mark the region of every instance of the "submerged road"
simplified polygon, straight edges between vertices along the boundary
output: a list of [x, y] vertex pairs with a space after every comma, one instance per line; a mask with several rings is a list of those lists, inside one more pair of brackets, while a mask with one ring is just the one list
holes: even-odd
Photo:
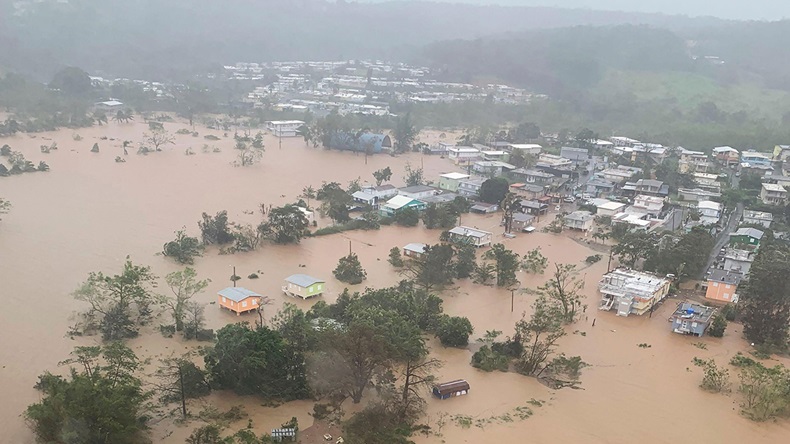
[[729, 218], [725, 227], [718, 235], [714, 246], [710, 254], [707, 264], [700, 273], [698, 277], [699, 280], [703, 279], [707, 271], [713, 264], [721, 248], [722, 248], [729, 242], [729, 234], [735, 230], [741, 218], [743, 211], [743, 204], [739, 202], [733, 212], [729, 214]]

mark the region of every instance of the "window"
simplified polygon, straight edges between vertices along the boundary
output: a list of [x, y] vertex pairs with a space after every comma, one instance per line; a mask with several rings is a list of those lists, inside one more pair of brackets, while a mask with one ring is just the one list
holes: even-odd
[[242, 307], [247, 307], [247, 302], [246, 300], [242, 302]]
[[314, 290], [314, 286], [310, 286], [309, 288], [309, 292], [311, 292], [311, 294]]
[[253, 299], [252, 301], [252, 305], [256, 305], [258, 304], [258, 300], [257, 299]]
[[723, 295], [723, 299], [728, 300], [729, 300], [730, 296], [728, 293], [724, 293]]
[[224, 303], [228, 302], [227, 301], [225, 297], [222, 297], [222, 302]]
[[719, 283], [717, 282], [713, 282], [713, 286], [716, 287], [720, 286], [719, 285]]

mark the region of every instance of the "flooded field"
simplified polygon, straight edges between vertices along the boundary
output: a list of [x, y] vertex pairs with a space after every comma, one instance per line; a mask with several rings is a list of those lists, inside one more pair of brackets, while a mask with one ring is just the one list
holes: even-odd
[[[0, 425], [5, 443], [33, 443], [20, 413], [39, 397], [32, 385], [44, 370], [54, 371], [74, 346], [96, 343], [98, 338], [69, 339], [65, 335], [74, 312], [85, 309], [69, 295], [91, 271], [117, 272], [128, 254], [134, 262], [151, 266], [160, 277], [180, 267], [157, 254], [178, 228], [197, 236], [200, 214], [228, 210], [230, 220], [256, 222], [259, 203], [278, 205], [293, 202], [307, 184], [317, 188], [323, 181], [372, 181], [372, 172], [390, 165], [395, 186], [401, 186], [405, 165], [424, 166], [426, 178], [435, 180], [440, 173], [459, 171], [448, 160], [417, 154], [368, 157], [307, 147], [301, 139], [267, 139], [262, 163], [245, 168], [232, 166], [236, 155], [231, 137], [199, 127], [200, 138], [182, 134], [162, 152], [142, 156], [132, 147], [125, 163], [115, 163], [123, 140], [141, 141], [146, 124], [114, 124], [77, 131], [84, 140], [74, 142], [72, 130], [0, 139], [33, 161], [46, 160], [53, 171], [0, 178], [0, 194], [14, 205], [0, 224], [0, 277], [4, 306], [0, 314]], [[670, 333], [667, 320], [674, 301], [670, 301], [654, 313], [653, 318], [621, 318], [597, 311], [596, 283], [606, 268], [606, 260], [586, 268], [584, 259], [595, 252], [566, 236], [536, 233], [503, 240], [496, 216], [463, 216], [463, 223], [496, 232], [496, 239], [522, 254], [538, 245], [551, 262], [577, 263], [586, 282], [587, 317], [571, 328], [560, 349], [570, 355], [578, 354], [592, 366], [583, 371], [581, 390], [552, 391], [532, 379], [513, 374], [480, 372], [469, 366], [470, 350], [445, 349], [432, 340], [432, 352], [445, 362], [438, 379], [466, 378], [472, 387], [470, 396], [444, 401], [429, 400], [427, 422], [442, 435], [415, 437], [418, 443], [531, 442], [661, 443], [674, 441], [784, 443], [790, 434], [790, 422], [755, 424], [738, 415], [736, 396], [712, 395], [697, 389], [701, 372], [690, 363], [694, 356], [724, 361], [746, 346], [738, 325], [731, 325], [724, 340], [686, 338]], [[205, 293], [196, 297], [199, 302], [213, 303], [217, 291], [229, 285], [233, 266], [242, 279], [238, 284], [270, 297], [275, 302], [265, 310], [268, 318], [287, 301], [307, 310], [312, 303], [286, 298], [280, 290], [283, 277], [299, 271], [327, 279], [326, 301], [331, 303], [344, 288], [330, 273], [349, 247], [358, 254], [369, 279], [356, 288], [388, 286], [400, 279], [386, 260], [390, 248], [412, 242], [436, 243], [440, 231], [392, 226], [373, 232], [354, 232], [304, 240], [299, 246], [265, 245], [254, 253], [223, 255], [211, 249], [194, 264], [199, 276], [213, 280]], [[531, 295], [516, 294], [512, 313], [510, 292], [465, 282], [443, 294], [446, 314], [468, 316], [475, 327], [475, 338], [494, 328], [510, 334], [513, 325], [531, 305]], [[207, 400], [221, 408], [242, 403], [260, 434], [296, 415], [302, 428], [309, 426], [312, 403], [301, 401], [274, 408], [262, 407], [256, 398], [240, 398], [228, 393], [215, 393]], [[177, 354], [197, 344], [165, 338], [151, 329], [129, 343], [141, 357]], [[181, 443], [195, 425], [180, 427], [165, 419], [153, 426], [153, 441]], [[238, 317], [209, 304], [206, 311], [209, 329], [254, 317]], [[529, 406], [535, 413], [528, 419], [496, 420], [522, 406]], [[205, 134], [220, 135], [219, 153], [202, 151]], [[519, 275], [523, 288], [541, 285], [544, 276]], [[57, 141], [59, 150], [40, 154], [39, 146]], [[459, 424], [458, 415], [473, 418], [469, 428]], [[171, 133], [185, 124], [165, 123]], [[252, 282], [245, 277], [255, 271], [262, 277]], [[543, 402], [542, 406], [527, 404], [531, 398]], [[89, 152], [98, 141], [101, 153]], [[649, 343], [651, 348], [638, 348], [638, 343]], [[196, 155], [183, 154], [190, 146]], [[707, 350], [692, 345], [705, 342]]]

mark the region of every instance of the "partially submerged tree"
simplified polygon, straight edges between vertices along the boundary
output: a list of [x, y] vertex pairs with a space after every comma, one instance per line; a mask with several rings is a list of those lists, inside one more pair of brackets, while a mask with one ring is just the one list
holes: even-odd
[[411, 119], [411, 113], [408, 113], [398, 118], [393, 132], [394, 140], [394, 148], [395, 152], [402, 153], [410, 151], [415, 142], [416, 139], [419, 132]]
[[298, 243], [305, 235], [309, 226], [309, 222], [301, 209], [294, 205], [289, 204], [282, 207], [272, 208], [268, 214], [268, 221], [259, 226], [259, 231], [266, 237], [279, 244]]
[[165, 145], [175, 143], [175, 137], [162, 127], [155, 127], [149, 132], [143, 134], [143, 145], [146, 149], [145, 152], [150, 151], [147, 147], [153, 147], [153, 151], [161, 151], [161, 148]]
[[417, 257], [409, 258], [404, 261], [404, 267], [400, 272], [418, 286], [427, 290], [435, 288], [442, 288], [453, 283], [453, 280], [456, 274], [454, 267], [451, 266], [454, 255], [454, 249], [452, 245], [448, 244], [438, 244], [431, 246], [426, 246], [422, 254]]
[[193, 265], [195, 256], [201, 256], [202, 254], [203, 247], [200, 242], [196, 237], [189, 237], [183, 229], [176, 232], [176, 236], [175, 240], [165, 243], [163, 247], [163, 255], [167, 257], [171, 257], [179, 263]]
[[543, 274], [548, 264], [548, 259], [541, 253], [541, 249], [539, 246], [534, 249], [529, 251], [524, 257], [521, 267], [527, 272], [537, 274]]
[[404, 266], [404, 261], [399, 247], [393, 247], [390, 249], [388, 261], [393, 267], [399, 268]]
[[509, 250], [502, 244], [496, 244], [484, 254], [486, 258], [494, 260], [496, 269], [496, 282], [498, 287], [505, 287], [517, 284], [516, 273], [520, 265], [519, 259], [519, 255]]
[[479, 194], [480, 200], [487, 203], [496, 204], [500, 204], [508, 193], [509, 189], [509, 184], [507, 180], [503, 178], [495, 178], [484, 181], [480, 189]]
[[376, 186], [380, 186], [385, 182], [391, 181], [392, 176], [392, 172], [389, 166], [385, 168], [381, 169], [373, 172], [373, 176], [376, 182]]
[[449, 347], [464, 347], [468, 345], [468, 338], [474, 331], [473, 326], [467, 317], [451, 317], [446, 315], [440, 320], [437, 335], [443, 345]]
[[189, 399], [198, 398], [208, 395], [211, 390], [206, 373], [191, 360], [191, 356], [188, 354], [177, 358], [173, 357], [161, 359], [154, 375], [156, 379], [154, 386], [159, 395], [160, 402], [165, 403], [180, 402], [183, 419], [188, 417], [186, 402]]
[[580, 311], [587, 307], [582, 304], [583, 296], [580, 292], [584, 287], [584, 281], [578, 278], [576, 274], [576, 265], [572, 264], [561, 264], [555, 263], [555, 269], [550, 279], [542, 286], [538, 287], [538, 294], [545, 296], [549, 302], [555, 304], [565, 324], [574, 322]]
[[156, 277], [151, 271], [150, 267], [135, 265], [127, 258], [122, 273], [118, 275], [109, 276], [99, 272], [90, 273], [88, 279], [72, 294], [76, 299], [90, 304], [90, 308], [85, 317], [84, 330], [100, 329], [104, 340], [120, 340], [137, 336], [138, 332], [138, 326], [146, 323], [150, 317], [151, 311], [150, 307], [157, 299], [153, 289], [156, 285]]
[[136, 374], [141, 364], [133, 351], [120, 343], [111, 343], [103, 347], [76, 347], [71, 358], [63, 362], [72, 368], [66, 377], [46, 373], [40, 376], [36, 388], [42, 392], [41, 400], [29, 406], [24, 415], [39, 442], [56, 443], [107, 443], [132, 444], [147, 441], [146, 408], [147, 392], [143, 389], [142, 382]]
[[333, 272], [334, 276], [340, 281], [353, 285], [359, 284], [366, 279], [366, 272], [362, 267], [360, 261], [355, 253], [350, 253], [350, 254], [341, 258], [340, 259], [337, 266]]
[[176, 331], [183, 331], [186, 314], [188, 304], [195, 295], [201, 293], [210, 283], [210, 279], [198, 280], [196, 271], [188, 267], [183, 270], [172, 272], [165, 276], [165, 280], [167, 285], [171, 291], [172, 295], [163, 297], [163, 303], [170, 311], [175, 324]]
[[204, 244], [209, 245], [216, 244], [221, 245], [230, 243], [234, 241], [234, 237], [230, 229], [228, 222], [227, 211], [224, 210], [219, 212], [213, 217], [204, 212], [202, 215], [202, 220], [198, 222], [199, 227], [201, 231], [202, 240]]
[[405, 175], [403, 179], [407, 186], [415, 186], [424, 184], [424, 173], [422, 168], [413, 169], [408, 162], [405, 167]]

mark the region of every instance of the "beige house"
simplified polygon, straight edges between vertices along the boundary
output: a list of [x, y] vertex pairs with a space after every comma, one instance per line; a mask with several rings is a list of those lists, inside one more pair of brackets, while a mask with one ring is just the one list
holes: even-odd
[[762, 202], [768, 205], [784, 205], [787, 200], [787, 190], [783, 186], [776, 184], [763, 183], [760, 195]]

